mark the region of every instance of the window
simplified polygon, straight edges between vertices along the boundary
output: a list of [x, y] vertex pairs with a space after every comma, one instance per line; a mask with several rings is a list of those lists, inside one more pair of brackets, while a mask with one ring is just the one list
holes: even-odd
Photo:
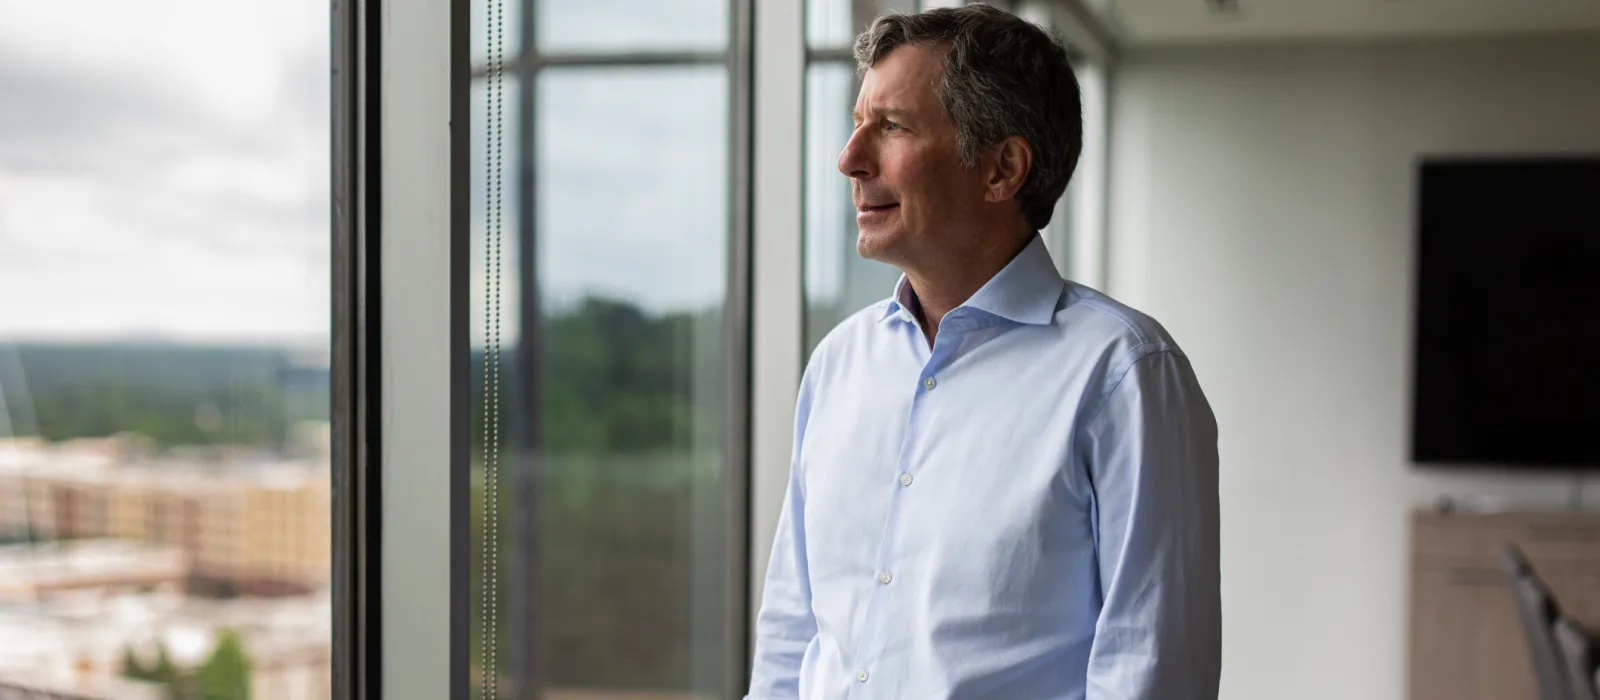
[[745, 469], [741, 381], [744, 291], [730, 284], [743, 231], [739, 166], [745, 56], [733, 49], [743, 5], [729, 0], [608, 0], [604, 2], [473, 0], [471, 401], [470, 672], [475, 694], [558, 697], [564, 692], [637, 691], [645, 698], [728, 697], [743, 679], [744, 655], [742, 475]]
[[894, 11], [907, 12], [919, 10], [918, 0], [809, 0], [805, 1], [807, 54], [804, 130], [804, 227], [805, 343], [807, 355], [835, 325], [854, 312], [888, 296], [900, 274], [894, 267], [862, 258], [856, 252], [857, 230], [849, 180], [837, 171], [837, 161], [852, 132], [851, 114], [859, 87], [851, 47], [856, 35], [880, 14]]
[[[0, 653], [0, 696], [113, 699], [157, 697], [268, 698], [281, 673], [308, 679], [300, 698], [328, 698], [330, 638], [327, 511], [288, 512], [265, 534], [237, 502], [285, 480], [329, 484], [329, 7], [326, 0], [239, 0], [232, 2], [90, 0], [69, 4], [0, 0], [0, 244], [0, 413]], [[305, 540], [310, 556], [294, 571], [270, 573], [247, 537]]]

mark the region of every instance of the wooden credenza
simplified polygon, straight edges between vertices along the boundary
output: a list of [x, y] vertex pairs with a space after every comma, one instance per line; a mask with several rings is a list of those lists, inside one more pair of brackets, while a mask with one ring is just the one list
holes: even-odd
[[1420, 511], [1413, 513], [1409, 611], [1409, 697], [1413, 700], [1537, 700], [1537, 688], [1526, 642], [1501, 557], [1506, 542], [1522, 547], [1539, 576], [1549, 585], [1563, 610], [1592, 629], [1600, 630], [1600, 512], [1570, 511], [1480, 514], [1465, 512]]

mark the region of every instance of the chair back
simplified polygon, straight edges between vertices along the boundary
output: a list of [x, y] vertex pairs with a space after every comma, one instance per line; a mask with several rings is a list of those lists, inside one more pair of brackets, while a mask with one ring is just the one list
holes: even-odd
[[1554, 638], [1554, 625], [1560, 614], [1553, 598], [1544, 584], [1529, 567], [1521, 573], [1512, 575], [1512, 588], [1520, 622], [1523, 628], [1537, 683], [1539, 700], [1570, 700], [1569, 681]]
[[1598, 700], [1594, 680], [1596, 670], [1596, 655], [1595, 642], [1582, 625], [1570, 617], [1563, 615], [1553, 625], [1553, 634], [1570, 690], [1571, 700]]

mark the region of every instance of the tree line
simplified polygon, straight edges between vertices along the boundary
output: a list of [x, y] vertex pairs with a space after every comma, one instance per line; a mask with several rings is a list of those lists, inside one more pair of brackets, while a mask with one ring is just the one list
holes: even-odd
[[252, 688], [252, 663], [245, 651], [242, 639], [234, 630], [221, 630], [214, 649], [201, 665], [193, 669], [181, 669], [173, 662], [164, 644], [158, 642], [155, 660], [148, 664], [143, 663], [131, 648], [125, 648], [122, 663], [122, 674], [125, 678], [162, 685], [169, 700], [250, 700]]
[[[524, 348], [508, 344], [498, 358], [501, 397], [502, 473], [497, 642], [502, 670], [527, 666], [531, 659], [512, 656], [540, 649], [538, 676], [548, 685], [677, 690], [703, 687], [720, 629], [722, 556], [721, 436], [726, 416], [722, 316], [718, 310], [654, 315], [623, 301], [591, 298], [545, 317], [529, 337], [537, 342], [537, 366], [523, 368]], [[294, 352], [280, 348], [229, 348], [123, 344], [98, 346], [0, 346], [0, 361], [9, 350], [16, 362], [0, 362], [0, 385], [14, 432], [57, 440], [139, 431], [165, 447], [221, 443], [282, 447], [297, 422], [328, 419], [327, 367], [297, 365]], [[148, 669], [130, 657], [130, 674], [170, 685], [176, 693], [227, 685], [220, 670], [186, 677], [159, 659]], [[474, 459], [483, 452], [485, 353], [480, 347], [469, 356], [474, 408], [471, 420]], [[470, 538], [474, 559], [483, 550], [485, 493], [480, 482], [473, 486]], [[471, 577], [475, 614], [482, 601], [482, 561], [474, 561]], [[473, 664], [482, 663], [481, 615], [473, 614]], [[514, 596], [522, 596], [535, 619], [512, 619]], [[248, 659], [218, 665], [248, 671]], [[521, 523], [532, 537], [514, 538]], [[234, 688], [249, 686], [231, 675]]]

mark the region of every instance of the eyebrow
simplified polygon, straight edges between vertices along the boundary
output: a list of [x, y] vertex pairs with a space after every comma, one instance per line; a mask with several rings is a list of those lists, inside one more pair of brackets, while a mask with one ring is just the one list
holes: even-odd
[[[909, 121], [914, 119], [914, 113], [908, 109], [892, 107], [873, 110], [881, 117], [890, 118], [902, 121]], [[864, 121], [860, 110], [853, 110], [851, 115], [853, 122], [858, 123]]]

